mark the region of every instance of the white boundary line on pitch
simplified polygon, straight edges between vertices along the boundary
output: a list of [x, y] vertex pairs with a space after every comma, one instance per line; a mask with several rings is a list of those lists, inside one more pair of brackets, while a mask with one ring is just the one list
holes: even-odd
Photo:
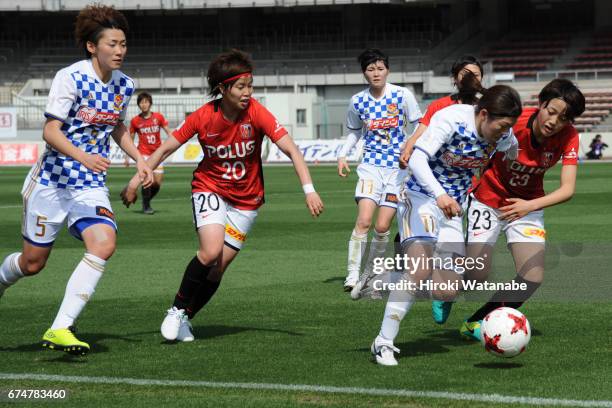
[[102, 384], [136, 385], [145, 386], [171, 386], [231, 389], [264, 390], [282, 391], [313, 392], [336, 394], [356, 394], [374, 396], [412, 397], [423, 398], [433, 398], [455, 400], [534, 405], [539, 406], [567, 406], [590, 407], [612, 407], [612, 401], [600, 400], [577, 400], [531, 397], [521, 397], [493, 394], [489, 395], [480, 394], [428, 391], [350, 387], [292, 384], [219, 382], [202, 381], [142, 379], [128, 378], [106, 377], [72, 376], [20, 373], [0, 373], [0, 379], [7, 380], [23, 380], [46, 381], [77, 383]]

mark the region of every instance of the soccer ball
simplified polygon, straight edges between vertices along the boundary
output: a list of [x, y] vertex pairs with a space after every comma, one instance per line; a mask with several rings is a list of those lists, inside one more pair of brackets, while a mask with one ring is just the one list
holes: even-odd
[[531, 334], [531, 330], [530, 325], [526, 317], [522, 313], [515, 309], [507, 307], [500, 307], [489, 313], [483, 320], [481, 326], [481, 341], [487, 351], [497, 356], [509, 358], [516, 356], [523, 352], [530, 340]]

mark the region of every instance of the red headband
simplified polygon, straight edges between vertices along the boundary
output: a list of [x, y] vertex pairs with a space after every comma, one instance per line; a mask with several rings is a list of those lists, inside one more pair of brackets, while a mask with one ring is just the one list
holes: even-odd
[[251, 72], [247, 72], [239, 74], [233, 76], [226, 79], [221, 82], [222, 84], [226, 84], [235, 80], [245, 77], [250, 77], [252, 76]]

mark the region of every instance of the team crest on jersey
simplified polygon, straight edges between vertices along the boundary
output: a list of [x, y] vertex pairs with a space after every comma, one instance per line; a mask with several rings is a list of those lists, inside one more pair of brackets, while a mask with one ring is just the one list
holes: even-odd
[[550, 167], [552, 161], [554, 156], [554, 153], [552, 152], [544, 152], [542, 156], [542, 163], [543, 167]]
[[252, 137], [252, 128], [250, 123], [245, 123], [247, 124], [242, 124], [240, 127], [240, 132], [243, 139], [248, 139]]
[[397, 104], [390, 104], [388, 105], [387, 106], [387, 116], [395, 116], [399, 115], [399, 112]]
[[114, 109], [117, 110], [121, 110], [122, 108], [124, 98], [123, 95], [117, 94], [114, 98]]

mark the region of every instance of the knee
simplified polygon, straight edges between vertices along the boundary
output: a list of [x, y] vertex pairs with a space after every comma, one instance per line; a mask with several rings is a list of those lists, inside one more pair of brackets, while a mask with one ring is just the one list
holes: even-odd
[[372, 218], [371, 220], [371, 217], [362, 216], [357, 217], [356, 228], [359, 232], [366, 232], [370, 229]]
[[390, 222], [386, 220], [380, 221], [382, 220], [377, 220], [377, 222], [375, 226], [375, 231], [380, 234], [383, 234], [388, 232], [390, 228]]
[[90, 248], [89, 247], [88, 252], [102, 259], [107, 260], [114, 254], [116, 248], [116, 244], [114, 240], [106, 240], [104, 241], [98, 242]]
[[22, 261], [20, 258], [20, 267], [24, 275], [30, 276], [38, 274], [46, 265], [46, 259], [42, 258], [26, 258], [24, 256]]
[[[206, 248], [201, 248], [198, 252], [198, 258], [203, 264], [208, 265], [214, 264], [220, 257], [222, 253], [222, 248], [212, 248], [208, 247]], [[220, 269], [219, 267], [214, 269]], [[221, 270], [221, 274], [223, 273]]]

